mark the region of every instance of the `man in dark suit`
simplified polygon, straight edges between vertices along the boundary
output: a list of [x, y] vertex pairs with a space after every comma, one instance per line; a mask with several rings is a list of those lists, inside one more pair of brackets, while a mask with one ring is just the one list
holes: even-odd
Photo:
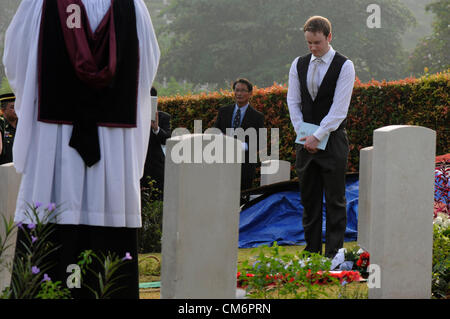
[[[224, 135], [226, 134], [227, 128], [241, 128], [245, 131], [250, 128], [255, 128], [257, 138], [255, 143], [258, 143], [259, 135], [259, 128], [264, 128], [264, 115], [249, 105], [249, 100], [252, 95], [253, 85], [246, 79], [240, 78], [235, 81], [232, 86], [235, 98], [235, 103], [220, 108], [218, 114], [214, 127], [220, 129]], [[256, 160], [256, 154], [249, 154], [252, 149], [249, 144], [250, 140], [247, 135], [243, 146], [245, 150], [245, 161], [241, 167], [241, 190], [243, 190], [251, 188], [255, 175], [257, 164], [252, 158]], [[241, 199], [241, 204], [245, 203], [249, 198]], [[259, 150], [259, 145], [257, 144], [257, 150]]]
[[[171, 137], [171, 129], [170, 120], [171, 116], [167, 113], [162, 111], [157, 111], [155, 120], [151, 124], [151, 130], [148, 149], [144, 169], [144, 174], [141, 180], [141, 187], [148, 187], [151, 180], [155, 181], [152, 188], [156, 188], [161, 192], [156, 195], [154, 191], [150, 192], [155, 199], [163, 199], [164, 181], [165, 146], [167, 139]], [[157, 92], [155, 88], [152, 87], [151, 94], [153, 96], [157, 96]]]

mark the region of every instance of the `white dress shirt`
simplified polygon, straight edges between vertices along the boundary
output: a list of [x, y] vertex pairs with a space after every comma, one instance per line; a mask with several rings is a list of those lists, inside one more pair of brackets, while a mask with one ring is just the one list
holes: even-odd
[[[351, 60], [346, 60], [342, 67], [336, 86], [333, 102], [327, 115], [322, 120], [318, 129], [313, 134], [319, 141], [333, 131], [335, 131], [346, 117], [352, 94], [355, 78], [355, 73], [354, 66]], [[292, 63], [289, 74], [289, 83], [287, 96], [287, 100], [291, 121], [298, 136], [300, 126], [303, 121], [303, 116], [301, 110], [301, 97], [299, 76], [297, 70], [297, 64], [299, 56]], [[317, 74], [315, 78], [321, 83], [335, 55], [335, 50], [330, 46], [329, 51], [320, 58], [324, 61], [317, 66]], [[307, 81], [308, 87], [310, 87], [312, 72], [310, 72], [312, 68], [312, 62], [318, 58], [311, 54], [310, 68], [308, 68]]]

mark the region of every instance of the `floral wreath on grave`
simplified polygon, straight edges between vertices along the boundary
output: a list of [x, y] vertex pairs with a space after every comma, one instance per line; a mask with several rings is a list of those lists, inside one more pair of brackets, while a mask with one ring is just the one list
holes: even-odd
[[[367, 268], [370, 264], [370, 254], [366, 251], [356, 248], [349, 251], [342, 247], [332, 260], [330, 270], [320, 270], [313, 273], [308, 269], [306, 277], [311, 284], [324, 285], [331, 282], [330, 277], [339, 280], [340, 284], [345, 283], [364, 281], [368, 276]], [[294, 276], [289, 273], [281, 273], [279, 272], [275, 274], [267, 274], [264, 279], [264, 285], [268, 287], [283, 284], [294, 282]], [[250, 272], [243, 273], [239, 271], [237, 274], [237, 287], [245, 289], [248, 285], [249, 280], [252, 280], [255, 275], [254, 273]], [[253, 266], [258, 268], [257, 265], [260, 261], [256, 261]], [[288, 266], [290, 262], [285, 265]]]
[[368, 275], [367, 269], [370, 264], [370, 253], [360, 248], [355, 248], [351, 250], [346, 250], [345, 248], [340, 250], [341, 251], [337, 253], [343, 253], [345, 261], [344, 263], [340, 264], [338, 268], [342, 270], [352, 270], [357, 271], [361, 274], [362, 278], [367, 279]]
[[[312, 284], [317, 285], [325, 285], [330, 283], [327, 276], [332, 277], [338, 279], [340, 283], [346, 282], [344, 283], [358, 282], [362, 280], [361, 274], [357, 271], [328, 271], [330, 272], [319, 271], [314, 274], [313, 275], [309, 269], [308, 276]], [[265, 279], [266, 281], [265, 286], [275, 286], [280, 283], [282, 284], [285, 283], [292, 282], [296, 279], [287, 272], [286, 274], [266, 275]], [[237, 287], [244, 289], [248, 287], [248, 279], [256, 276], [251, 273], [246, 273], [245, 276], [242, 272], [237, 272]]]
[[436, 219], [439, 215], [445, 217], [450, 218], [450, 203], [449, 199], [450, 189], [450, 154], [446, 155], [441, 157], [437, 157], [436, 161], [435, 176], [435, 188], [434, 211], [434, 219]]

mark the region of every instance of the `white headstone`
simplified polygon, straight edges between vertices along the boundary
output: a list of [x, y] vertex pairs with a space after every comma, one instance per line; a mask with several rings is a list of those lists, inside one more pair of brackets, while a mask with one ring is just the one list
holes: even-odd
[[[12, 163], [0, 165], [0, 215], [5, 217], [7, 221], [13, 220], [14, 216], [18, 192], [21, 179], [21, 175], [17, 173]], [[9, 238], [7, 243], [9, 247], [6, 250], [2, 255], [0, 259], [0, 292], [6, 287], [10, 285], [12, 264], [14, 255], [17, 232], [15, 231]], [[5, 237], [5, 228], [3, 222], [3, 218], [0, 218], [0, 235], [3, 241]]]
[[369, 298], [431, 298], [433, 228], [434, 178], [436, 133], [431, 129], [415, 126], [398, 126], [384, 127], [374, 131], [374, 145], [370, 155], [365, 157], [368, 161], [372, 160], [370, 177], [372, 181], [370, 185], [360, 183], [360, 191], [366, 192], [370, 191], [368, 203], [360, 203], [364, 207], [368, 206], [369, 218], [365, 217], [369, 227], [361, 229], [369, 232], [363, 235], [363, 241], [369, 245], [370, 263], [378, 266], [380, 271], [371, 275], [380, 281], [369, 286]]
[[370, 236], [370, 227], [371, 223], [370, 219], [371, 215], [370, 208], [371, 204], [372, 176], [372, 163], [373, 147], [367, 147], [360, 150], [359, 180], [359, 184], [358, 217], [358, 245], [367, 251], [370, 251], [370, 246], [369, 242]]
[[282, 160], [266, 160], [261, 163], [261, 177], [260, 186], [263, 186], [285, 181], [289, 181], [290, 179], [291, 166], [290, 162]]
[[[233, 138], [223, 135], [201, 134], [191, 134], [168, 139], [165, 172], [162, 248], [161, 298], [236, 298], [236, 280], [239, 222], [240, 178], [240, 163], [236, 163], [236, 154], [243, 158], [242, 146]], [[210, 156], [213, 148], [216, 148], [215, 159]]]

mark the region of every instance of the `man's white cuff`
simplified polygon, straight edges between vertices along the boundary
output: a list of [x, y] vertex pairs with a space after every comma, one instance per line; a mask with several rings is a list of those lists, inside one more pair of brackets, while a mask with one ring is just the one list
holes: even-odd
[[320, 127], [313, 133], [313, 137], [314, 136], [320, 141], [329, 133], [321, 127]]

